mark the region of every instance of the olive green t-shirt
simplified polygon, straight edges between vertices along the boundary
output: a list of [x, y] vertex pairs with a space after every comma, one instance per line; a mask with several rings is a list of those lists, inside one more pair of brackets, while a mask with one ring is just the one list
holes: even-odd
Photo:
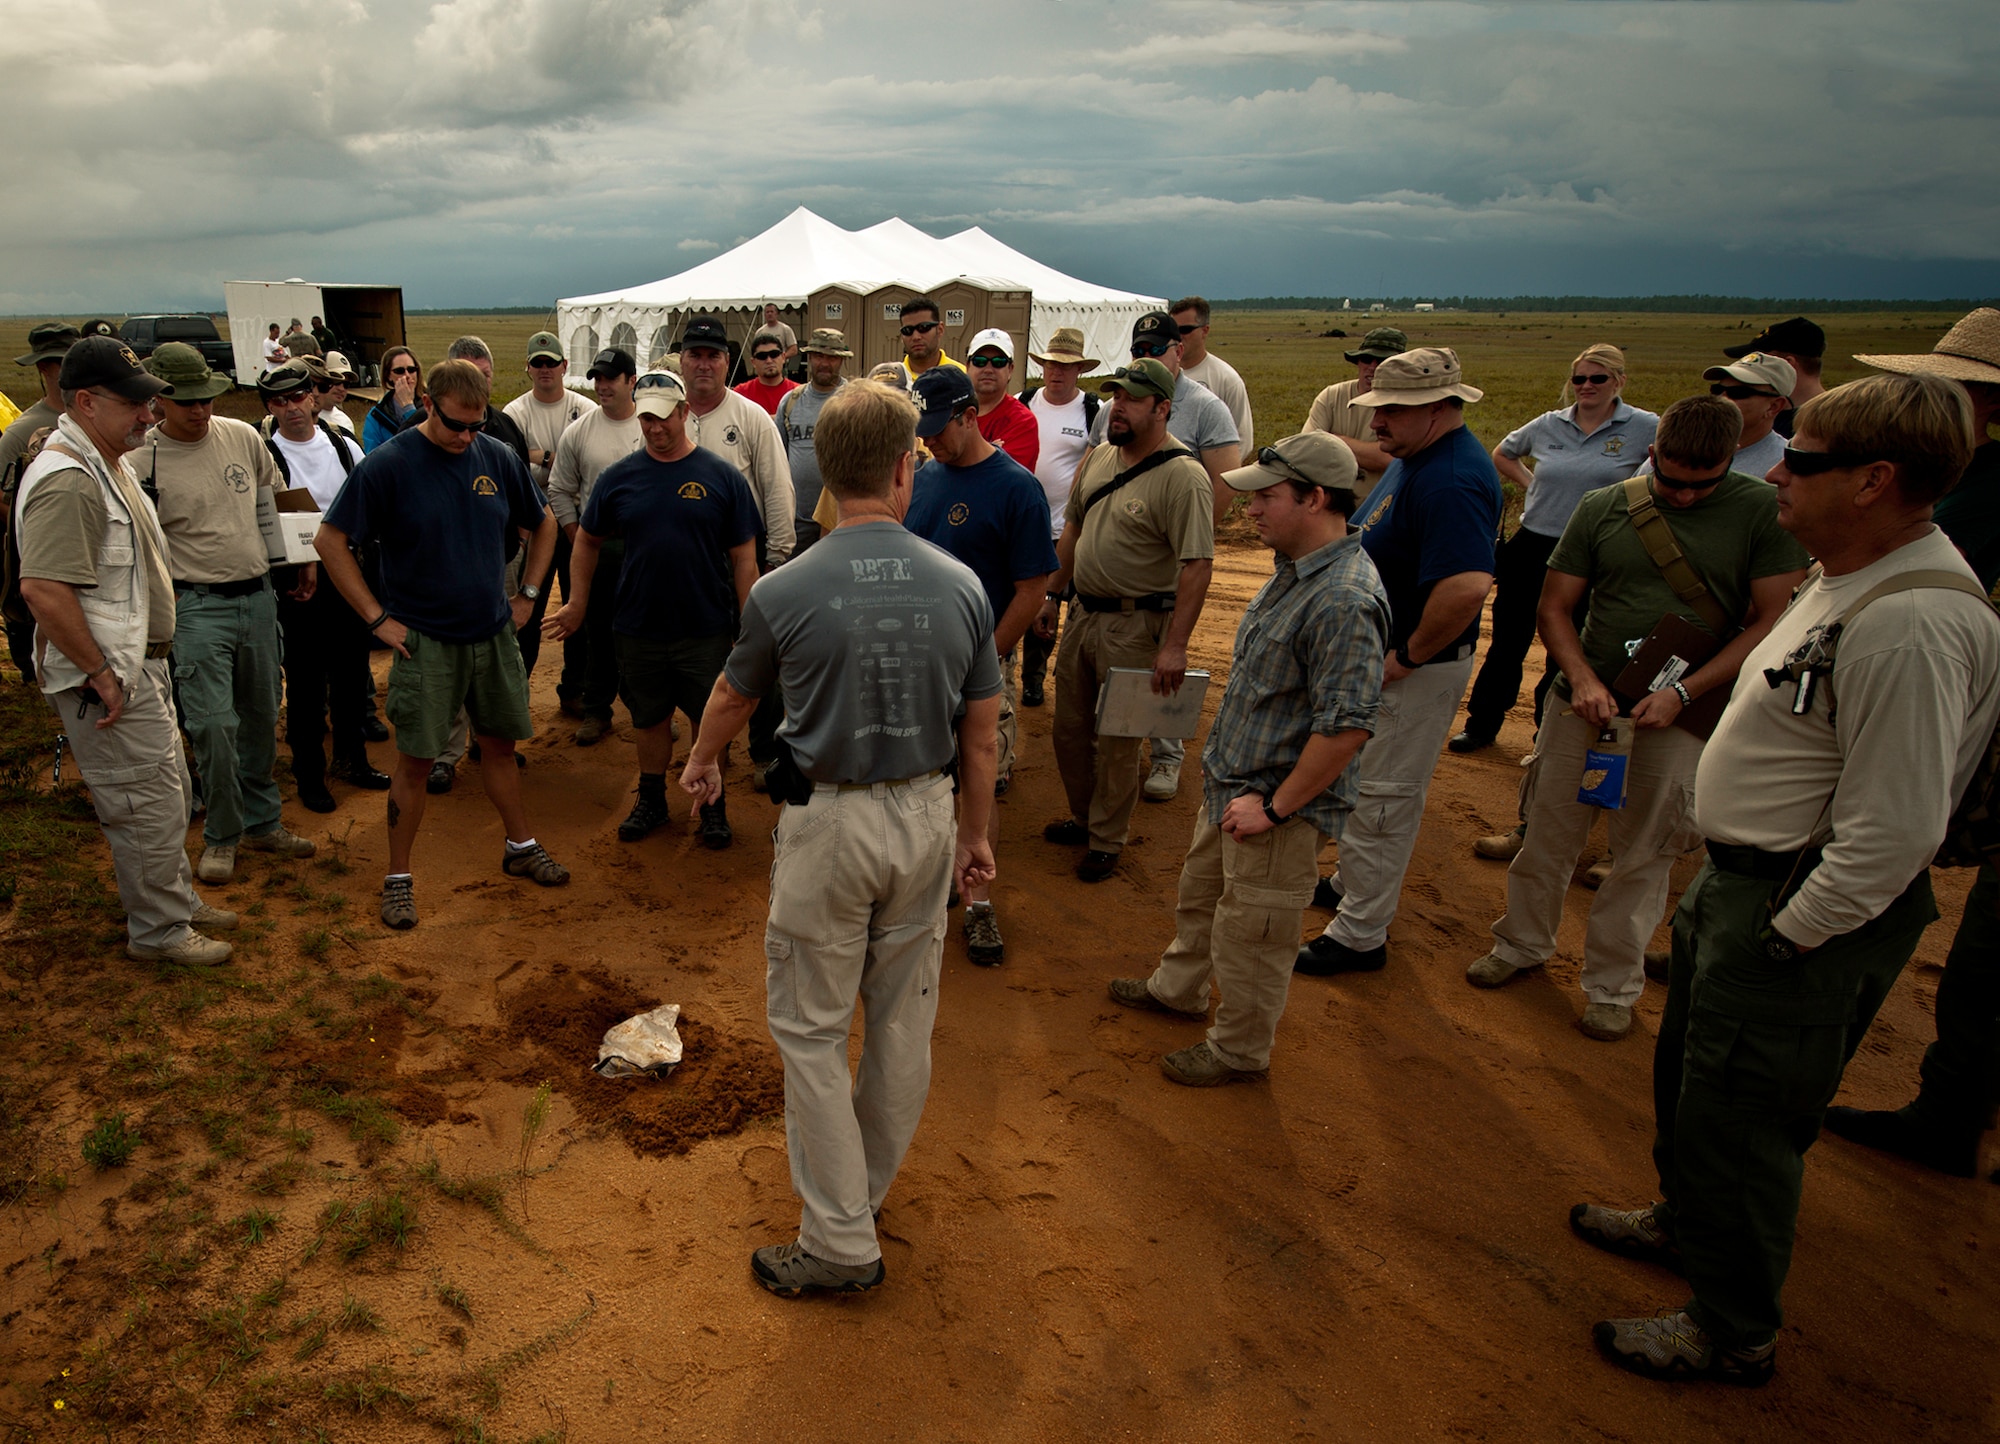
[[[1661, 575], [1629, 517], [1623, 485], [1611, 485], [1586, 493], [1567, 524], [1548, 563], [1550, 570], [1586, 579], [1590, 608], [1580, 637], [1585, 659], [1602, 683], [1609, 687], [1629, 659], [1626, 643], [1643, 639], [1663, 616], [1674, 612], [1701, 626], [1701, 620]], [[1685, 558], [1724, 612], [1740, 622], [1751, 605], [1751, 581], [1807, 568], [1810, 559], [1801, 545], [1778, 525], [1776, 488], [1742, 473], [1730, 473], [1708, 498], [1682, 510], [1661, 499], [1657, 504]], [[1567, 678], [1555, 683], [1562, 696], [1570, 696]]]
[[206, 584], [248, 580], [268, 573], [269, 563], [257, 516], [258, 489], [282, 489], [282, 482], [268, 448], [254, 426], [230, 418], [215, 417], [202, 441], [193, 444], [175, 441], [156, 426], [148, 432], [145, 443], [127, 459], [143, 481], [151, 480], [158, 495], [158, 513], [175, 579]]
[[[17, 537], [21, 577], [62, 582], [82, 588], [97, 585], [97, 557], [109, 519], [101, 488], [95, 477], [79, 467], [64, 467], [37, 482], [22, 513]], [[133, 528], [137, 549], [147, 572], [149, 644], [171, 642], [175, 623], [174, 592], [165, 557], [155, 545], [151, 528], [143, 523], [151, 504], [121, 468], [113, 474], [125, 504], [139, 521]]]
[[1080, 594], [1109, 597], [1138, 597], [1177, 589], [1182, 562], [1214, 557], [1212, 490], [1207, 472], [1191, 452], [1186, 452], [1138, 477], [1099, 502], [1090, 499], [1126, 467], [1118, 447], [1108, 444], [1097, 447], [1085, 463], [1072, 491], [1071, 510], [1084, 516], [1075, 552], [1073, 580]]

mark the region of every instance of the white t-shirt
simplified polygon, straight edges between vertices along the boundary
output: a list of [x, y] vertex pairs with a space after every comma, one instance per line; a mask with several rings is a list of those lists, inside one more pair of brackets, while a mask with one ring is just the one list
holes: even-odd
[[1084, 393], [1078, 391], [1066, 404], [1058, 405], [1048, 400], [1046, 389], [1037, 389], [1027, 405], [1036, 419], [1040, 433], [1040, 451], [1035, 473], [1048, 501], [1053, 535], [1059, 536], [1063, 528], [1065, 504], [1074, 481], [1077, 467], [1088, 442]]
[[342, 408], [336, 406], [319, 413], [319, 417], [337, 430], [352, 436], [356, 434], [353, 422]]
[[267, 372], [283, 362], [276, 361], [277, 356], [284, 350], [281, 341], [267, 336], [261, 343], [262, 369]]
[[[275, 431], [271, 439], [284, 455], [289, 473], [288, 486], [307, 488], [322, 513], [329, 508], [345, 481], [347, 473], [326, 434], [316, 427], [311, 439], [302, 443], [294, 443]], [[359, 447], [350, 443], [349, 464], [359, 463]]]
[[601, 410], [595, 399], [570, 390], [553, 403], [542, 403], [529, 391], [515, 398], [503, 408], [504, 413], [519, 426], [531, 450], [551, 453], [551, 462], [531, 469], [533, 480], [546, 491], [553, 464], [553, 454], [563, 433], [570, 424], [584, 416]]
[[1183, 365], [1183, 374], [1212, 391], [1227, 407], [1236, 426], [1243, 455], [1247, 458], [1255, 455], [1254, 420], [1246, 386], [1238, 372], [1211, 351], [1197, 365]]
[[622, 421], [612, 420], [596, 407], [565, 428], [559, 440], [545, 493], [557, 522], [564, 526], [578, 522], [599, 474], [609, 465], [631, 454], [644, 444], [637, 413]]

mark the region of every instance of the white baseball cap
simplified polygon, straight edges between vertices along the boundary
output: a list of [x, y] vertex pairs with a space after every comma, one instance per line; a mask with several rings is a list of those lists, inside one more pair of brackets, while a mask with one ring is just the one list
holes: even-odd
[[997, 328], [989, 328], [976, 333], [967, 349], [967, 355], [975, 354], [983, 348], [992, 348], [1000, 351], [1011, 363], [1015, 358], [1014, 342], [1005, 330]]

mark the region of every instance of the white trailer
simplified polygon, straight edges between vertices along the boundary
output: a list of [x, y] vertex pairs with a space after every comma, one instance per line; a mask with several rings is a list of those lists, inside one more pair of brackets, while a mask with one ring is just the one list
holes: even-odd
[[284, 332], [295, 318], [310, 327], [313, 316], [321, 317], [337, 338], [337, 343], [361, 377], [360, 385], [378, 385], [380, 359], [387, 348], [406, 343], [402, 294], [400, 286], [308, 282], [295, 278], [283, 281], [227, 281], [223, 287], [239, 384], [254, 386], [263, 368], [261, 344], [273, 322]]

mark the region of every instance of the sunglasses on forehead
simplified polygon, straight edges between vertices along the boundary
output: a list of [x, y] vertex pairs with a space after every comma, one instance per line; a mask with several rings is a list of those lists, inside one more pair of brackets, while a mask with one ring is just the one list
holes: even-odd
[[1865, 466], [1879, 457], [1862, 453], [1801, 451], [1788, 444], [1783, 450], [1783, 465], [1795, 476], [1813, 476], [1836, 470]]
[[653, 389], [670, 389], [678, 392], [684, 389], [677, 379], [668, 374], [649, 374], [635, 381], [634, 392]]
[[917, 323], [907, 324], [900, 327], [900, 334], [906, 337], [930, 332], [939, 328], [942, 322], [933, 321], [926, 323]]

